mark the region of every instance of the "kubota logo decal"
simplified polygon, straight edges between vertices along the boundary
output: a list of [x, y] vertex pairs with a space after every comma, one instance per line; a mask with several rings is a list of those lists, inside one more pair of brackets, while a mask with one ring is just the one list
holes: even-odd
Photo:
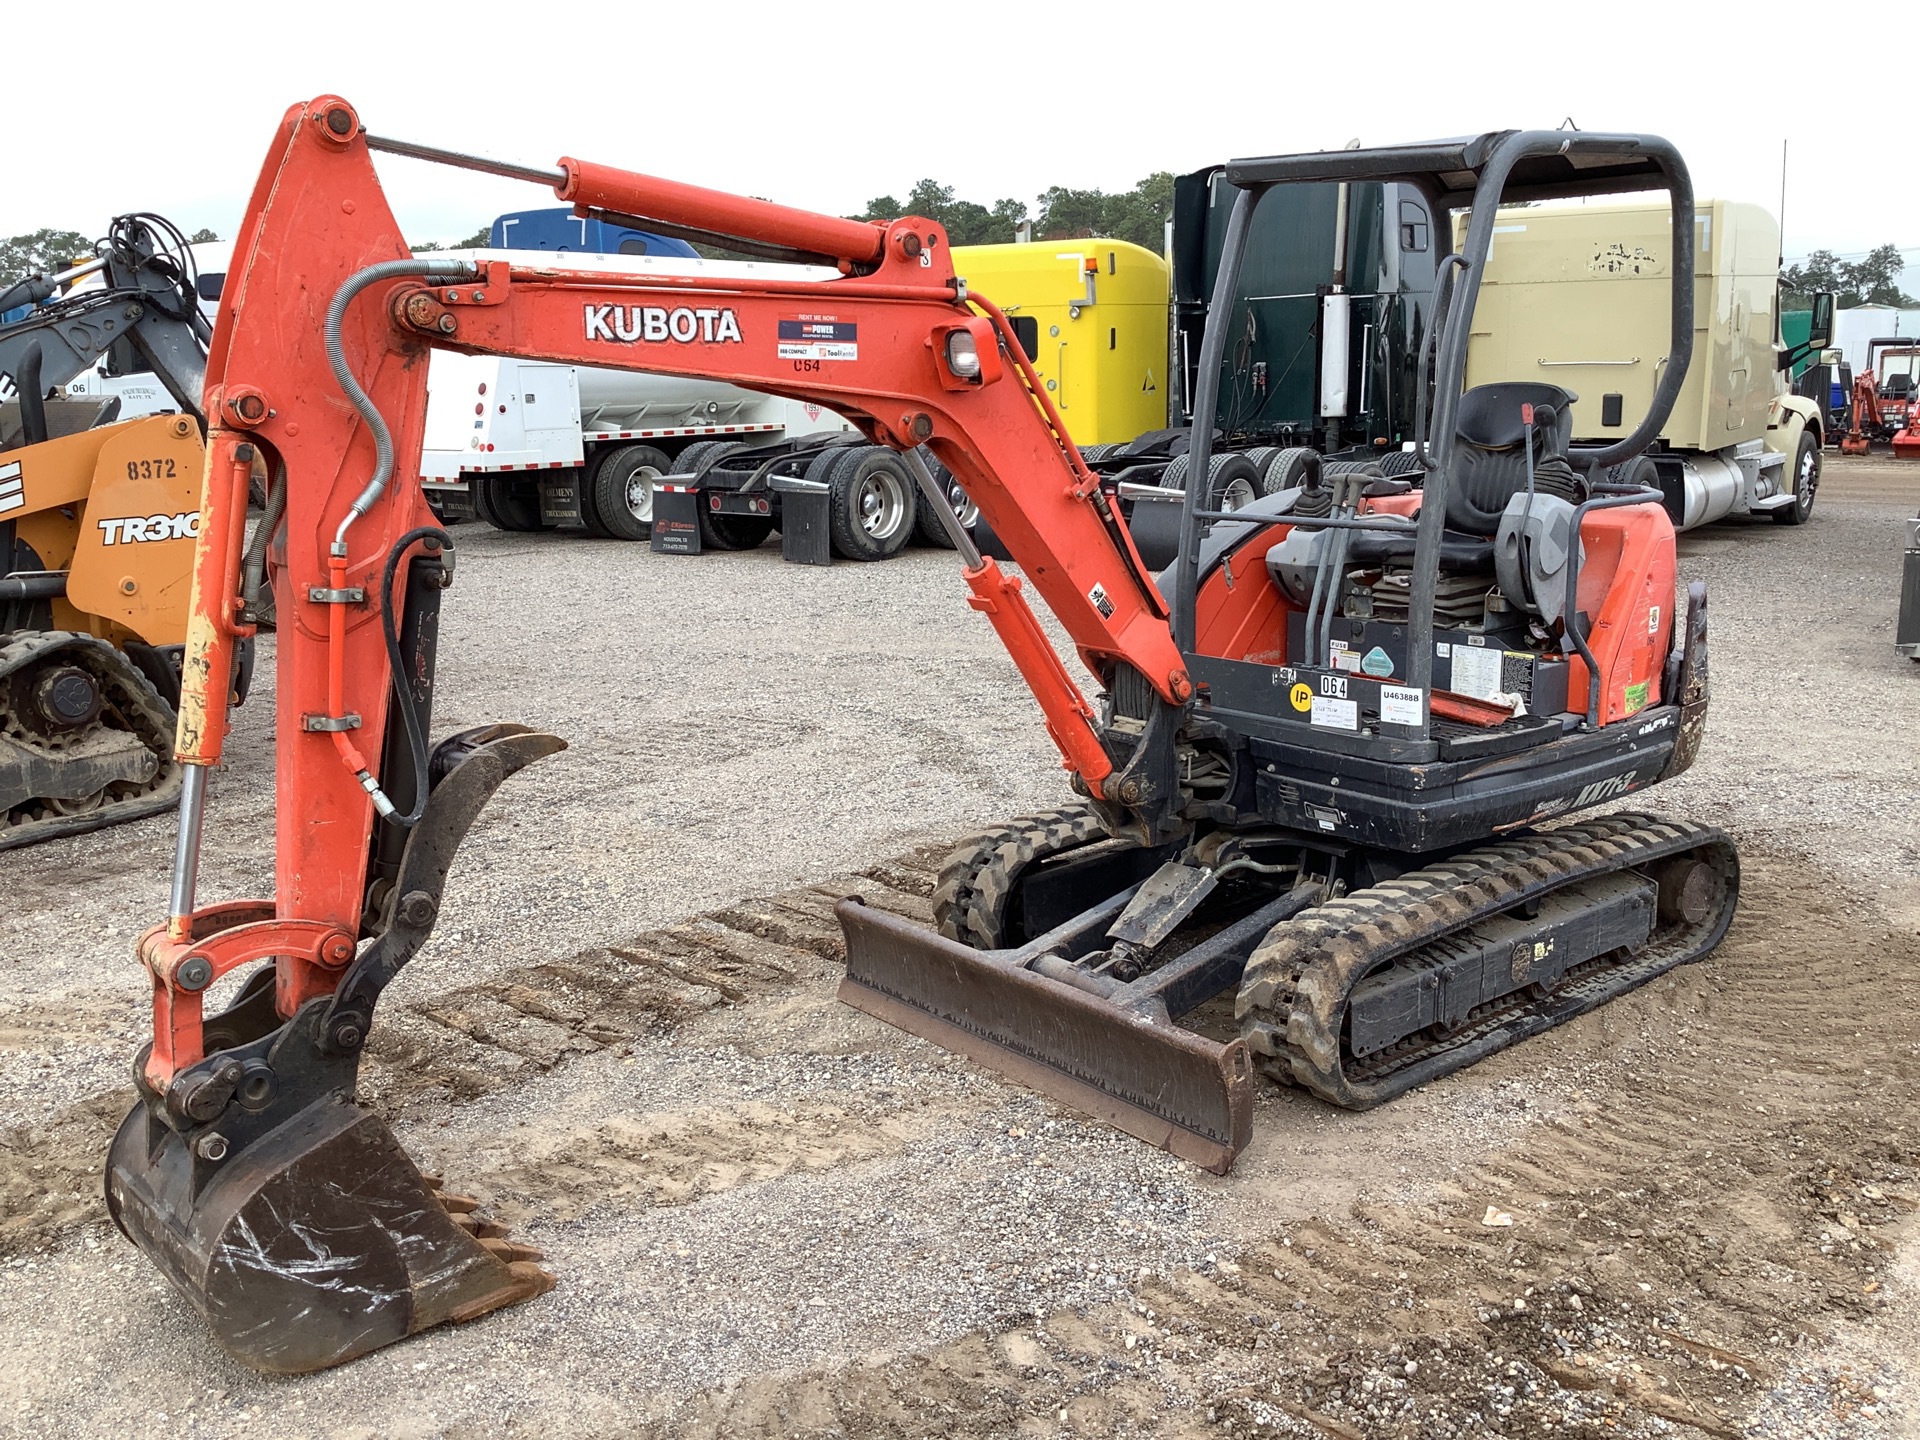
[[200, 518], [198, 512], [182, 512], [173, 515], [159, 514], [146, 517], [121, 517], [100, 519], [97, 523], [103, 534], [103, 545], [113, 545], [197, 538]]
[[598, 305], [585, 305], [585, 339], [641, 343], [742, 342], [742, 335], [734, 309], [642, 306]]

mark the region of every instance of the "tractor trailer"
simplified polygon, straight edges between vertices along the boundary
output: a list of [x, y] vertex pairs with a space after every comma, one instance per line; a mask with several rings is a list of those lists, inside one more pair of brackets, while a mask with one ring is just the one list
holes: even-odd
[[[1779, 229], [1770, 214], [1755, 205], [1705, 199], [1696, 206], [1693, 358], [1682, 389], [1655, 444], [1643, 456], [1616, 467], [1615, 478], [1658, 485], [1676, 528], [1690, 528], [1737, 515], [1768, 515], [1779, 524], [1800, 525], [1812, 512], [1828, 420], [1821, 405], [1790, 392], [1787, 369], [1794, 360], [1829, 343], [1831, 296], [1817, 297], [1809, 341], [1789, 349], [1780, 342], [1778, 322]], [[1511, 210], [1500, 217], [1469, 345], [1468, 384], [1543, 380], [1573, 392], [1573, 455], [1617, 441], [1644, 409], [1667, 364], [1672, 239], [1666, 205], [1612, 204]]]

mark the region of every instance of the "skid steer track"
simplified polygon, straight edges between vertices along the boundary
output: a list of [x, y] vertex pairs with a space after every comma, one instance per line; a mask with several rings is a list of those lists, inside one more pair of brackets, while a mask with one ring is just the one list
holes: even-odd
[[[1476, 849], [1316, 907], [1275, 930], [1249, 960], [1236, 1008], [1242, 1033], [1266, 1074], [1347, 1108], [1370, 1108], [1588, 1011], [1714, 949], [1731, 923], [1738, 894], [1739, 866], [1732, 842], [1718, 829], [1625, 812]], [[1346, 1032], [1349, 1002], [1358, 984], [1394, 965], [1417, 966], [1477, 924], [1587, 881], [1632, 871], [1663, 882], [1655, 929], [1643, 947], [1610, 952], [1569, 968], [1553, 988], [1528, 987], [1481, 1006], [1452, 1031], [1427, 1030], [1365, 1057], [1355, 1057]]]
[[[116, 646], [88, 634], [59, 631], [31, 631], [0, 637], [0, 850], [85, 832], [163, 812], [178, 803], [182, 772], [173, 755], [175, 715], [164, 699]], [[84, 699], [89, 684], [97, 697], [97, 713], [70, 724], [51, 724], [41, 711], [37, 688], [58, 678], [70, 671], [67, 685]]]

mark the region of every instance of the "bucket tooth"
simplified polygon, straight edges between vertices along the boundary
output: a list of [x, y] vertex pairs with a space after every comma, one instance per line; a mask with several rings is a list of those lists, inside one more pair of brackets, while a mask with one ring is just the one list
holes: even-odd
[[503, 1239], [509, 1234], [508, 1227], [471, 1211], [449, 1211], [448, 1215], [454, 1225], [476, 1240]]
[[1241, 1041], [1218, 1042], [1143, 1010], [1129, 1008], [1027, 969], [1008, 951], [978, 951], [850, 897], [835, 907], [847, 941], [847, 975], [838, 992], [843, 1002], [992, 1069], [1206, 1169], [1225, 1174], [1251, 1138], [1254, 1077], [1249, 1053]]

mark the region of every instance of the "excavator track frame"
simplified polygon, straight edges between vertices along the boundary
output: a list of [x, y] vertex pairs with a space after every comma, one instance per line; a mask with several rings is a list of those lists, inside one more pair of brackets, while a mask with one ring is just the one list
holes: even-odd
[[[1634, 813], [1620, 813], [1471, 850], [1328, 902], [1277, 928], [1249, 960], [1235, 1008], [1241, 1032], [1266, 1074], [1346, 1109], [1369, 1109], [1576, 1017], [1714, 949], [1731, 923], [1738, 897], [1739, 863], [1733, 844], [1719, 829]], [[1399, 960], [1592, 878], [1676, 864], [1701, 864], [1712, 879], [1697, 916], [1686, 915], [1663, 883], [1657, 923], [1645, 947], [1592, 958], [1570, 968], [1547, 994], [1516, 989], [1478, 1008], [1457, 1028], [1407, 1036], [1362, 1063], [1353, 1059], [1344, 1028], [1355, 987]]]

